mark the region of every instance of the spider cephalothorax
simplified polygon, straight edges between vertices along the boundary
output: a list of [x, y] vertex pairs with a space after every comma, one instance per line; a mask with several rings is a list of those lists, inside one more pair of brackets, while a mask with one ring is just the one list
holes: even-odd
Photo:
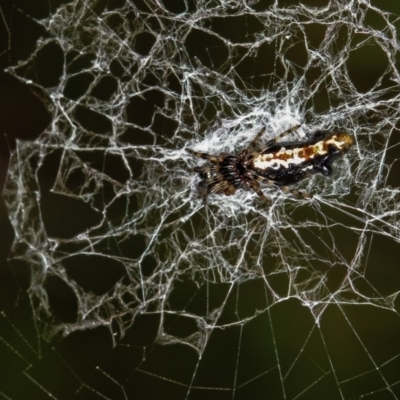
[[333, 161], [344, 154], [353, 143], [352, 137], [346, 133], [326, 134], [320, 131], [315, 132], [309, 140], [294, 142], [277, 142], [281, 138], [298, 129], [301, 125], [297, 125], [284, 132], [267, 142], [266, 146], [255, 152], [251, 152], [266, 129], [264, 128], [259, 132], [249, 146], [237, 156], [223, 153], [218, 156], [202, 153], [190, 149], [186, 151], [211, 162], [193, 170], [199, 173], [202, 179], [199, 184], [205, 197], [212, 193], [231, 195], [239, 189], [248, 190], [253, 189], [259, 196], [265, 197], [260, 188], [260, 182], [265, 182], [271, 185], [276, 186], [287, 192], [291, 192], [304, 197], [311, 197], [310, 195], [288, 188], [288, 185], [292, 185], [313, 174], [318, 173], [325, 175], [331, 175]]

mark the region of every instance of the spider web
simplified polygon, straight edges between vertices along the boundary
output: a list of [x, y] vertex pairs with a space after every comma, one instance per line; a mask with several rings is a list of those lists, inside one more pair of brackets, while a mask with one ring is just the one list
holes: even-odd
[[[204, 398], [264, 398], [266, 393], [276, 398], [400, 398], [399, 379], [399, 281], [398, 262], [400, 224], [397, 154], [400, 96], [398, 16], [376, 7], [368, 1], [333, 0], [322, 6], [244, 1], [161, 2], [157, 1], [88, 2], [79, 0], [61, 6], [39, 22], [46, 30], [30, 57], [7, 71], [34, 88], [52, 113], [52, 123], [35, 142], [19, 141], [12, 155], [3, 195], [15, 235], [12, 251], [13, 265], [28, 265], [30, 273], [29, 297], [38, 339], [57, 343], [44, 355], [36, 348], [33, 362], [12, 339], [2, 339], [24, 360], [23, 376], [43, 398]], [[188, 148], [213, 154], [241, 152], [263, 126], [267, 128], [262, 143], [298, 123], [303, 126], [289, 137], [293, 140], [309, 137], [316, 130], [349, 132], [356, 143], [345, 157], [335, 162], [333, 177], [314, 176], [295, 188], [315, 195], [312, 200], [299, 199], [268, 186], [261, 187], [270, 201], [267, 205], [252, 192], [238, 192], [233, 196], [210, 196], [205, 207], [196, 189], [199, 178], [190, 170], [199, 162], [184, 150]], [[91, 361], [82, 360], [89, 336], [106, 331], [108, 340], [101, 335], [102, 350]], [[56, 355], [69, 389], [53, 386], [58, 373], [45, 363]], [[58, 79], [51, 86], [42, 70], [44, 58], [52, 56], [51, 69]], [[15, 399], [12, 389], [6, 387], [1, 394]]]

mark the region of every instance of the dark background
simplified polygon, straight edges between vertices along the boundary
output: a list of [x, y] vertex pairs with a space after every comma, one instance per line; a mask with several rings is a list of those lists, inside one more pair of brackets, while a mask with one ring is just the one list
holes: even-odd
[[[10, 153], [15, 147], [15, 139], [34, 141], [50, 122], [51, 118], [43, 103], [30, 88], [7, 73], [5, 69], [25, 59], [33, 51], [36, 41], [40, 36], [45, 34], [44, 30], [30, 18], [25, 7], [29, 2], [3, 1], [0, 4], [1, 19], [0, 30], [0, 190], [2, 191], [6, 177]], [[29, 278], [26, 273], [19, 275], [17, 271], [11, 270], [7, 260], [13, 240], [13, 231], [8, 218], [3, 199], [0, 199], [0, 235], [1, 239], [0, 252], [0, 308], [8, 311], [13, 310], [17, 298], [21, 293]], [[44, 2], [37, 1], [34, 9], [39, 17], [44, 10]]]
[[[8, 259], [13, 239], [13, 232], [3, 200], [0, 198], [0, 308], [3, 312], [0, 318], [0, 338], [3, 342], [0, 352], [0, 397], [3, 389], [13, 399], [34, 399], [49, 398], [47, 390], [60, 398], [101, 398], [100, 393], [114, 399], [125, 398], [160, 398], [183, 399], [188, 389], [172, 383], [173, 377], [179, 380], [192, 375], [194, 370], [185, 371], [184, 359], [191, 365], [199, 364], [202, 375], [207, 376], [201, 384], [208, 381], [210, 387], [232, 387], [232, 371], [227, 371], [226, 379], [218, 365], [218, 360], [208, 354], [219, 354], [221, 339], [232, 351], [224, 356], [234, 367], [238, 353], [239, 336], [244, 333], [248, 339], [245, 343], [250, 346], [252, 341], [259, 343], [256, 336], [266, 335], [260, 342], [270, 343], [271, 326], [261, 328], [262, 322], [251, 333], [243, 332], [238, 328], [228, 340], [217, 331], [201, 363], [193, 350], [151, 346], [134, 347], [133, 343], [151, 343], [158, 321], [150, 317], [139, 318], [133, 330], [125, 339], [124, 343], [114, 347], [107, 328], [90, 330], [51, 342], [43, 340], [35, 324], [31, 301], [27, 293], [30, 277], [29, 269], [10, 264]], [[31, 18], [44, 17], [58, 6], [58, 1], [16, 1], [1, 1], [0, 48], [0, 188], [4, 186], [10, 152], [15, 146], [15, 139], [34, 141], [51, 121], [51, 115], [39, 95], [5, 71], [7, 67], [27, 58], [33, 51], [36, 40], [47, 32]], [[367, 393], [366, 385], [371, 384], [371, 392], [386, 385], [382, 383], [383, 379], [393, 375], [392, 383], [400, 378], [400, 365], [395, 361], [387, 364], [390, 373], [385, 370], [383, 355], [391, 353], [399, 359], [400, 325], [398, 316], [382, 310], [359, 306], [348, 306], [345, 316], [340, 309], [330, 308], [324, 315], [321, 328], [316, 328], [311, 335], [313, 362], [318, 370], [321, 366], [314, 361], [326, 351], [333, 360], [348, 368], [349, 375], [355, 377], [359, 365], [366, 364], [373, 370], [370, 357], [383, 363], [376, 366], [384, 372], [380, 376], [364, 374], [360, 380], [354, 378], [348, 385], [349, 389], [343, 398], [358, 398], [358, 393]], [[292, 350], [301, 347], [314, 322], [306, 309], [291, 301], [274, 308], [271, 317], [281, 347], [288, 349], [288, 359]], [[260, 398], [259, 393], [269, 394], [273, 398], [281, 398], [268, 386], [251, 385], [236, 391], [234, 398]], [[192, 398], [232, 398], [232, 392], [224, 390], [197, 391], [192, 389]], [[353, 68], [360, 69], [367, 76], [380, 68], [379, 62], [361, 57]], [[324, 388], [325, 398], [339, 399], [341, 395], [337, 390], [339, 377], [331, 376]], [[398, 265], [398, 253], [391, 251], [374, 255], [376, 264]], [[154, 355], [143, 369], [157, 371], [157, 378], [140, 372], [139, 361], [145, 350]], [[400, 398], [400, 389], [394, 384], [392, 393], [381, 391], [369, 397], [375, 399]], [[260, 348], [248, 350], [249, 360], [241, 359], [240, 364], [255, 366]], [[127, 382], [124, 386], [114, 385], [102, 374], [101, 370], [113, 371], [113, 376], [120, 376], [120, 382]], [[399, 14], [400, 5], [392, 1], [380, 1], [378, 6]], [[309, 389], [303, 399], [321, 398], [321, 391]], [[360, 335], [367, 351], [355, 340], [350, 328]], [[25, 371], [37, 380], [37, 384], [26, 378]], [[318, 5], [322, 2], [304, 1], [310, 5]], [[301, 382], [293, 382], [293, 388], [301, 387]], [[158, 378], [172, 376], [170, 381]], [[312, 373], [308, 364], [304, 371]], [[299, 4], [287, 1], [284, 5]], [[138, 338], [141, 334], [146, 336], [145, 340]], [[379, 251], [379, 242], [374, 247]], [[175, 362], [179, 358], [181, 367]], [[77, 387], [82, 389], [77, 395]]]

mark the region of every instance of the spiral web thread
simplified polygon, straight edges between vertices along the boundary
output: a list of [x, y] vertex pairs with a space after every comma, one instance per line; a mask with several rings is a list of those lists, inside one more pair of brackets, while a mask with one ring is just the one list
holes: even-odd
[[[139, 316], [156, 315], [158, 320], [154, 344], [184, 344], [198, 352], [197, 367], [213, 333], [235, 327], [241, 329], [261, 315], [268, 315], [277, 304], [293, 298], [310, 311], [318, 329], [327, 306], [367, 305], [388, 310], [398, 317], [396, 306], [399, 282], [386, 291], [367, 274], [377, 268], [370, 260], [374, 238], [396, 250], [400, 237], [399, 191], [395, 178], [397, 165], [394, 159], [400, 115], [400, 95], [398, 17], [373, 6], [367, 1], [331, 1], [321, 9], [302, 5], [280, 8], [277, 2], [270, 6], [242, 1], [202, 1], [184, 6], [182, 12], [168, 9], [162, 2], [150, 0], [142, 3], [121, 2], [119, 8], [77, 0], [56, 10], [51, 16], [39, 22], [49, 34], [40, 41], [29, 59], [8, 71], [38, 90], [53, 112], [52, 123], [35, 143], [19, 141], [11, 161], [4, 195], [15, 234], [12, 258], [29, 264], [32, 279], [29, 290], [39, 334], [49, 338], [100, 326], [109, 326], [116, 347]], [[244, 149], [264, 125], [267, 129], [261, 143], [296, 124], [303, 126], [288, 139], [303, 139], [316, 130], [349, 132], [356, 143], [345, 157], [335, 162], [333, 177], [315, 176], [295, 187], [314, 195], [312, 200], [299, 199], [268, 186], [261, 187], [271, 202], [265, 204], [252, 192], [238, 192], [233, 196], [209, 196], [206, 208], [197, 192], [198, 177], [190, 170], [203, 162], [186, 153], [186, 147], [218, 155], [221, 151], [236, 154]], [[77, 213], [94, 215], [92, 220], [63, 235], [52, 234], [49, 196], [68, 198], [67, 207], [78, 205]], [[77, 298], [77, 319], [64, 323], [55, 317], [45, 287], [51, 278], [63, 281]], [[55, 45], [65, 57], [57, 86], [45, 87], [37, 76], [35, 62], [42, 50]], [[105, 265], [106, 271], [119, 271], [104, 290], [91, 290], [70, 271], [83, 272], [89, 263]], [[395, 391], [369, 349], [363, 350], [382, 379], [375, 391], [386, 390], [395, 398]], [[97, 89], [107, 81], [108, 95], [99, 95]], [[379, 70], [365, 75], [365, 87], [361, 78], [372, 64]], [[52, 169], [53, 181], [44, 179], [46, 168]], [[344, 398], [343, 384], [337, 380], [335, 385]], [[195, 371], [187, 393], [193, 393]]]

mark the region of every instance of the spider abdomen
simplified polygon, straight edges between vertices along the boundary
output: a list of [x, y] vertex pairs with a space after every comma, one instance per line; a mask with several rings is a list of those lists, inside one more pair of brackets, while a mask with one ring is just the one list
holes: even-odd
[[253, 170], [257, 174], [279, 186], [292, 185], [316, 173], [321, 173], [329, 176], [332, 172], [332, 166], [333, 161], [345, 153], [351, 145], [353, 141], [351, 137], [346, 133], [340, 133], [331, 135], [323, 139], [315, 135], [313, 139], [305, 142], [294, 143], [292, 142], [277, 144], [260, 152], [257, 156], [253, 158], [249, 168]]

